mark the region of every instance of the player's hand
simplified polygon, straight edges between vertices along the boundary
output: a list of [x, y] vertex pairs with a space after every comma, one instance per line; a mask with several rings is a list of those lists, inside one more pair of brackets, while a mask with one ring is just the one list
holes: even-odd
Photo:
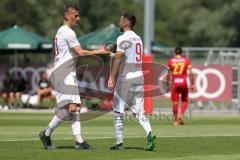
[[116, 53], [111, 53], [108, 55], [112, 58], [114, 58], [116, 55]]
[[118, 52], [116, 53], [114, 52], [108, 55], [112, 58], [119, 57], [120, 55], [120, 57], [124, 55], [124, 53], [122, 52]]
[[115, 54], [111, 52], [112, 51], [107, 50], [104, 48], [103, 48], [99, 50], [100, 53], [105, 54]]
[[104, 49], [106, 48], [102, 48], [98, 50], [99, 53], [104, 54], [111, 54], [112, 52], [108, 50]]
[[116, 53], [117, 49], [117, 44], [116, 43], [108, 42], [110, 43], [107, 43], [104, 45], [104, 49], [113, 53]]
[[110, 77], [108, 81], [108, 88], [113, 88], [115, 84], [115, 79]]

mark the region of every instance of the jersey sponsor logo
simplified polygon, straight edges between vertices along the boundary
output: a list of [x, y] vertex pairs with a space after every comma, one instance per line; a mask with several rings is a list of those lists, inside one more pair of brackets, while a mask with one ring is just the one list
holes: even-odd
[[178, 83], [177, 84], [185, 82], [184, 81], [184, 79], [182, 78], [175, 78], [174, 81], [174, 83]]
[[119, 44], [119, 48], [123, 50], [126, 50], [132, 47], [132, 43], [129, 41], [125, 40], [123, 41]]

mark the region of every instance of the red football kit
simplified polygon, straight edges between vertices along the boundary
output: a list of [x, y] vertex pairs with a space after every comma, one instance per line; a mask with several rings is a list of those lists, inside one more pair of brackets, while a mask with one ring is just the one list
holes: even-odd
[[171, 72], [171, 99], [173, 103], [173, 108], [174, 118], [176, 122], [178, 120], [177, 116], [178, 112], [178, 104], [179, 98], [181, 95], [181, 100], [182, 102], [180, 110], [181, 115], [182, 114], [184, 114], [186, 107], [187, 109], [188, 99], [188, 92], [187, 79], [188, 75], [187, 70], [191, 67], [191, 63], [190, 60], [179, 55], [178, 55], [173, 58], [169, 59], [167, 65], [169, 69]]

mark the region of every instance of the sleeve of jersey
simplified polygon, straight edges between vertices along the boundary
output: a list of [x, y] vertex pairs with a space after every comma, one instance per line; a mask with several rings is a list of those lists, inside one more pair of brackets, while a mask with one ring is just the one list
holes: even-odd
[[117, 40], [117, 52], [124, 52], [125, 50], [124, 46], [125, 47], [124, 45], [124, 41], [122, 37], [118, 37]]
[[68, 34], [67, 41], [69, 48], [72, 48], [78, 45], [80, 45], [79, 41], [78, 41], [75, 33], [73, 32]]

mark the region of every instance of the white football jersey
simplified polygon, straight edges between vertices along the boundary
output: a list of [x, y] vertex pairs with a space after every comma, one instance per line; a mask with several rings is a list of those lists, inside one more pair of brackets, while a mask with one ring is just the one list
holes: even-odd
[[63, 107], [67, 104], [72, 103], [80, 104], [81, 102], [80, 96], [79, 93], [79, 88], [77, 85], [76, 70], [74, 57], [78, 55], [72, 50], [71, 49], [76, 46], [81, 44], [78, 41], [75, 33], [71, 28], [66, 25], [64, 25], [59, 28], [55, 37], [55, 56], [54, 69], [52, 73], [51, 79], [51, 85], [53, 85], [54, 86], [57, 104], [57, 107]]
[[71, 28], [66, 25], [64, 25], [59, 28], [55, 37], [55, 60], [54, 64], [56, 69], [58, 66], [71, 59], [73, 59], [74, 55], [75, 56], [77, 55], [70, 49], [74, 47], [75, 46], [80, 45], [79, 41], [78, 41], [75, 33]]
[[142, 64], [143, 50], [143, 44], [141, 38], [133, 31], [125, 31], [123, 35], [119, 36], [117, 40], [117, 52], [123, 52], [124, 54], [123, 58], [120, 65], [118, 80], [129, 83], [143, 84]]

